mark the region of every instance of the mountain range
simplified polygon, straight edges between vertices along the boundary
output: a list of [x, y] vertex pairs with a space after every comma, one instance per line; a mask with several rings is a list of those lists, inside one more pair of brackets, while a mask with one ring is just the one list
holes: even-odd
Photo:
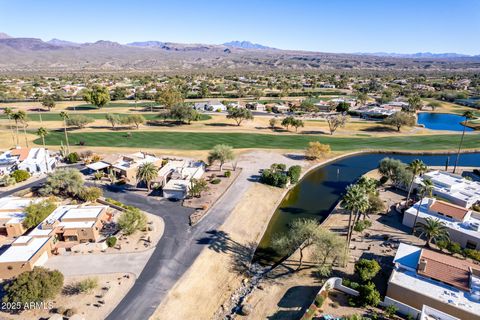
[[449, 53], [442, 54], [420, 53], [409, 55], [390, 53], [360, 53], [352, 54], [330, 53], [277, 49], [247, 41], [232, 41], [217, 45], [213, 44], [190, 44], [154, 41], [133, 42], [126, 44], [103, 40], [92, 43], [78, 43], [57, 39], [46, 41], [35, 38], [19, 38], [11, 37], [4, 33], [0, 33], [0, 73], [27, 72], [51, 73], [68, 71], [83, 72], [152, 72], [182, 72], [212, 70], [225, 71], [314, 70], [418, 70], [424, 71], [447, 70], [480, 70], [480, 56], [471, 56]]

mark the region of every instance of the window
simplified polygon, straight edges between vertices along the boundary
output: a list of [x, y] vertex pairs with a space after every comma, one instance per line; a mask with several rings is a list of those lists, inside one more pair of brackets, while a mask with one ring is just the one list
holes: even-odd
[[471, 241], [467, 241], [466, 246], [467, 249], [476, 249], [477, 247], [477, 243]]

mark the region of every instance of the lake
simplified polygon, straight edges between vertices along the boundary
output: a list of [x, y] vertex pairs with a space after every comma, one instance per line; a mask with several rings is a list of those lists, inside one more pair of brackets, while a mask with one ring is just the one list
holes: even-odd
[[[460, 123], [466, 119], [460, 115], [448, 113], [439, 113], [421, 112], [417, 114], [418, 118], [417, 123], [423, 125], [427, 128], [433, 130], [463, 131], [464, 126]], [[466, 127], [465, 131], [473, 131], [473, 128]]]

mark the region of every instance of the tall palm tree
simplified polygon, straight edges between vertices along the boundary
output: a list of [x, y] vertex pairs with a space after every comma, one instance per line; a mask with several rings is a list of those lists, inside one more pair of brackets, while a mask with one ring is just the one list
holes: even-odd
[[15, 122], [16, 130], [16, 141], [17, 147], [19, 144], [19, 137], [18, 126], [19, 122], [23, 124], [25, 136], [25, 139], [27, 143], [27, 147], [28, 147], [28, 143], [26, 137], [25, 123], [27, 116], [25, 112], [21, 110], [13, 113], [12, 114], [12, 118]]
[[353, 225], [356, 218], [360, 216], [361, 213], [366, 211], [369, 207], [368, 197], [367, 193], [364, 188], [357, 184], [353, 185], [349, 185], [347, 188], [347, 192], [343, 198], [343, 207], [350, 211], [348, 227], [347, 236], [347, 248], [349, 247], [353, 230]]
[[63, 111], [61, 113], [60, 111], [60, 116], [63, 120], [64, 128], [64, 132], [67, 148], [67, 155], [70, 154], [69, 144], [67, 130], [67, 121], [69, 118], [69, 116], [67, 112]]
[[7, 116], [8, 120], [8, 125], [12, 135], [12, 140], [14, 146], [15, 144], [15, 134], [12, 126], [11, 125], [11, 121], [13, 112], [12, 108], [8, 107], [5, 107], [4, 110], [4, 114]]
[[413, 186], [414, 181], [417, 176], [427, 171], [427, 167], [424, 162], [418, 159], [416, 159], [407, 165], [407, 169], [411, 171], [412, 173], [412, 178], [410, 182], [409, 189], [406, 200], [406, 205], [409, 205], [408, 204]]
[[456, 170], [458, 163], [464, 139], [466, 128], [469, 120], [475, 117], [472, 111], [467, 111], [463, 113], [463, 117], [465, 117], [465, 121], [461, 138], [459, 145], [456, 159], [453, 172], [454, 174], [456, 171]]
[[426, 238], [426, 247], [429, 248], [431, 243], [436, 243], [442, 240], [448, 241], [450, 237], [445, 224], [438, 219], [430, 218], [426, 218], [424, 222], [417, 222], [417, 226], [421, 231], [420, 237], [425, 236]]
[[45, 165], [47, 173], [49, 171], [48, 158], [47, 154], [48, 152], [46, 148], [45, 141], [45, 137], [48, 133], [47, 129], [43, 128], [45, 127], [39, 127], [36, 133], [39, 137], [41, 137], [44, 150], [45, 150]]
[[416, 226], [419, 213], [421, 204], [425, 197], [432, 197], [433, 186], [434, 188], [433, 182], [429, 179], [425, 179], [422, 183], [422, 184], [418, 192], [419, 192], [420, 196], [420, 201], [417, 207], [417, 210], [413, 226], [413, 234], [415, 231], [415, 226]]
[[142, 181], [145, 182], [148, 191], [150, 191], [150, 185], [151, 181], [155, 179], [158, 175], [158, 169], [153, 163], [149, 162], [143, 164], [138, 167], [136, 177], [138, 181]]

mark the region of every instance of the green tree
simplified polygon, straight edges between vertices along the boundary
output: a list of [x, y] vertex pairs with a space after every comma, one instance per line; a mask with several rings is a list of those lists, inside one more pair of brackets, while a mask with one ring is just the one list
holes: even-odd
[[423, 106], [422, 100], [421, 100], [420, 96], [416, 95], [411, 95], [413, 96], [409, 97], [407, 103], [408, 101], [409, 106], [408, 111], [414, 112], [418, 110], [421, 110]]
[[416, 229], [420, 230], [420, 237], [425, 236], [426, 240], [426, 247], [430, 249], [432, 241], [434, 243], [440, 241], [449, 241], [449, 234], [447, 230], [446, 225], [441, 221], [437, 219], [428, 217], [422, 222], [418, 222], [415, 227]]
[[109, 113], [105, 115], [106, 120], [111, 123], [112, 129], [115, 129], [117, 125], [122, 123], [122, 120], [120, 116], [121, 115]]
[[146, 162], [138, 167], [137, 171], [136, 176], [137, 181], [144, 182], [146, 185], [148, 191], [152, 190], [151, 189], [151, 181], [153, 181], [158, 175], [158, 168], [151, 162]]
[[277, 122], [278, 122], [276, 118], [271, 118], [269, 121], [270, 128], [273, 130], [275, 129]]
[[108, 88], [98, 85], [93, 85], [92, 87], [84, 91], [83, 99], [87, 102], [97, 107], [97, 108], [101, 108], [103, 107], [110, 102], [110, 94]]
[[21, 123], [23, 127], [24, 135], [27, 149], [28, 147], [28, 143], [26, 131], [26, 124], [28, 120], [26, 112], [22, 110], [20, 110], [12, 114], [12, 118], [15, 122], [17, 139], [17, 145], [19, 145], [19, 139], [18, 124]]
[[190, 124], [192, 122], [190, 121], [195, 121], [199, 119], [199, 113], [191, 107], [187, 105], [175, 105], [170, 108], [169, 117], [176, 120], [181, 122]]
[[367, 103], [368, 97], [368, 96], [366, 92], [359, 91], [356, 96], [356, 100], [362, 105], [365, 105], [366, 101]]
[[233, 108], [229, 110], [228, 111], [227, 119], [234, 119], [237, 124], [237, 126], [240, 126], [243, 121], [246, 120], [253, 120], [253, 116], [251, 111], [249, 109], [243, 108]]
[[182, 94], [177, 88], [172, 85], [168, 85], [160, 90], [157, 94], [156, 99], [157, 102], [169, 109], [176, 105], [177, 105], [183, 102], [183, 99]]
[[208, 158], [208, 162], [210, 165], [217, 161], [220, 163], [220, 171], [223, 171], [223, 167], [226, 162], [234, 160], [235, 156], [234, 155], [233, 148], [230, 146], [224, 144], [220, 144], [215, 146], [214, 147], [209, 153]]
[[56, 103], [55, 102], [54, 98], [50, 95], [45, 95], [42, 100], [42, 106], [47, 107], [50, 112], [52, 108], [54, 108]]
[[311, 160], [316, 160], [329, 154], [331, 151], [330, 145], [326, 144], [323, 144], [318, 141], [311, 141], [313, 142], [309, 142], [307, 149], [305, 151], [305, 155], [306, 159]]
[[125, 99], [126, 95], [127, 95], [127, 91], [126, 87], [122, 87], [118, 86], [114, 88], [113, 91], [110, 96], [111, 98], [111, 100], [120, 100]]
[[42, 144], [45, 149], [46, 147], [45, 140], [45, 136], [48, 135], [48, 132], [46, 128], [42, 127], [39, 127], [36, 132], [37, 136], [39, 136], [42, 140]]
[[298, 119], [294, 119], [293, 123], [292, 121], [292, 125], [295, 129], [295, 132], [298, 132], [298, 128], [300, 127], [304, 127], [304, 122], [302, 120]]
[[67, 112], [63, 111], [61, 113], [60, 111], [60, 116], [63, 120], [64, 129], [64, 133], [66, 142], [67, 150], [67, 154], [69, 154], [70, 153], [68, 137], [67, 130], [67, 121], [69, 118], [69, 116]]
[[11, 127], [11, 122], [13, 114], [13, 112], [12, 108], [8, 107], [5, 107], [4, 109], [4, 113], [7, 117], [8, 121], [8, 125], [12, 135], [12, 140], [14, 146], [15, 144], [15, 133], [12, 126]]
[[16, 183], [25, 181], [31, 177], [30, 173], [28, 171], [24, 170], [16, 169], [11, 175], [12, 178], [14, 178]]
[[147, 218], [145, 214], [137, 208], [129, 207], [126, 211], [122, 212], [118, 220], [118, 225], [121, 231], [126, 235], [130, 235], [134, 233], [138, 230], [145, 230], [147, 222]]
[[290, 180], [291, 183], [293, 184], [297, 183], [300, 177], [301, 171], [301, 166], [297, 165], [296, 165], [289, 167], [287, 175], [289, 176]]
[[23, 222], [24, 227], [28, 229], [36, 226], [42, 222], [46, 218], [58, 207], [54, 199], [46, 199], [36, 203], [33, 202], [28, 205], [25, 209], [26, 216]]
[[401, 128], [404, 126], [413, 126], [416, 124], [416, 120], [415, 115], [406, 112], [400, 111], [401, 112], [397, 112], [392, 115], [388, 116], [383, 122], [384, 124], [396, 127], [398, 132], [400, 132]]
[[413, 234], [415, 231], [415, 227], [417, 223], [419, 213], [421, 205], [425, 197], [431, 197], [434, 186], [433, 182], [429, 179], [424, 179], [418, 191], [420, 198], [419, 202], [418, 202], [416, 214], [413, 225]]
[[345, 113], [349, 111], [350, 107], [350, 104], [346, 102], [342, 101], [341, 102], [340, 101], [336, 107], [336, 111], [341, 113]]
[[453, 172], [454, 174], [456, 171], [456, 170], [460, 156], [461, 151], [463, 144], [466, 129], [469, 120], [474, 118], [474, 116], [473, 112], [469, 111], [467, 111], [463, 113], [463, 117], [465, 117], [465, 122], [463, 125], [463, 130], [457, 153], [456, 159]]
[[206, 180], [202, 178], [203, 179], [191, 179], [191, 181], [189, 189], [189, 195], [192, 197], [201, 197], [201, 193], [208, 190], [208, 184]]
[[381, 301], [381, 296], [374, 283], [369, 283], [361, 285], [358, 289], [359, 293], [359, 297], [360, 301], [363, 306], [377, 306]]
[[355, 271], [363, 282], [366, 282], [374, 278], [381, 269], [381, 268], [377, 261], [372, 259], [360, 259], [355, 265]]
[[412, 173], [412, 178], [409, 184], [408, 192], [406, 200], [406, 205], [409, 205], [408, 204], [413, 186], [414, 181], [417, 176], [422, 174], [428, 170], [428, 168], [423, 161], [419, 160], [420, 159], [416, 159], [412, 161], [412, 162], [408, 164], [406, 168]]
[[80, 194], [83, 189], [84, 181], [83, 177], [79, 170], [71, 168], [67, 168], [63, 169], [58, 169], [54, 172], [48, 174], [46, 181], [43, 186], [43, 187], [39, 189], [39, 193], [44, 196], [54, 195], [75, 197]]
[[59, 294], [63, 286], [64, 279], [63, 274], [56, 270], [51, 270], [41, 267], [34, 267], [33, 271], [27, 271], [22, 273], [15, 279], [7, 283], [4, 287], [5, 294], [3, 298], [3, 302], [19, 303], [23, 306], [30, 305], [30, 303], [37, 303], [52, 299], [58, 294]]
[[295, 118], [292, 116], [287, 116], [282, 120], [281, 125], [286, 128], [287, 132], [288, 131], [290, 126], [292, 126], [295, 121]]
[[96, 201], [99, 198], [103, 196], [103, 190], [97, 187], [85, 187], [80, 191], [79, 196], [79, 198], [83, 200], [83, 201], [92, 202]]
[[137, 114], [131, 114], [127, 116], [128, 122], [128, 123], [133, 124], [134, 124], [137, 130], [138, 130], [140, 125], [145, 123], [146, 121], [146, 120], [143, 115]]
[[91, 118], [87, 116], [81, 115], [72, 115], [67, 118], [66, 123], [68, 127], [72, 127], [85, 128], [87, 124], [94, 122], [95, 121]]
[[438, 108], [441, 107], [441, 103], [437, 101], [432, 101], [430, 102], [426, 105], [432, 109], [432, 111], [434, 111]]

